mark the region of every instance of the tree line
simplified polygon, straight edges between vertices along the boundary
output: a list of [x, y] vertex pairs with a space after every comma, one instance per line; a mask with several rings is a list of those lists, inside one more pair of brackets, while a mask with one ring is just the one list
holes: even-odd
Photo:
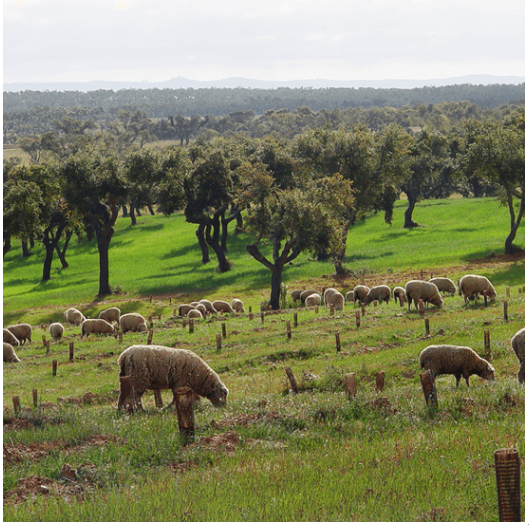
[[137, 212], [172, 214], [183, 211], [187, 222], [194, 224], [203, 264], [210, 262], [212, 252], [220, 272], [229, 272], [228, 237], [243, 229], [253, 242], [246, 247], [247, 253], [271, 272], [270, 306], [278, 308], [283, 267], [306, 250], [321, 260], [330, 259], [339, 275], [348, 272], [344, 263], [348, 236], [354, 233], [354, 224], [371, 213], [384, 213], [386, 222], [392, 223], [394, 203], [404, 193], [408, 201], [403, 227], [414, 228], [413, 211], [419, 199], [445, 197], [456, 191], [466, 196], [496, 195], [506, 206], [510, 217], [510, 229], [505, 241], [505, 254], [516, 250], [514, 240], [525, 210], [524, 107], [518, 104], [499, 118], [468, 119], [446, 126], [427, 125], [413, 129], [394, 122], [376, 129], [362, 123], [335, 129], [331, 126], [303, 129], [291, 139], [284, 138], [277, 133], [258, 138], [236, 133], [213, 137], [202, 134], [186, 147], [170, 146], [158, 150], [139, 146], [132, 130], [121, 149], [108, 144], [87, 140], [73, 147], [60, 143], [61, 135], [53, 134], [45, 139], [57, 143], [29, 166], [16, 160], [4, 161], [4, 257], [18, 238], [27, 253], [33, 242], [41, 242], [45, 249], [42, 280], [50, 279], [51, 262], [56, 252], [65, 268], [68, 243], [72, 237], [96, 239], [100, 262], [99, 295], [111, 294], [109, 271], [109, 251], [116, 220], [120, 212], [135, 224]]

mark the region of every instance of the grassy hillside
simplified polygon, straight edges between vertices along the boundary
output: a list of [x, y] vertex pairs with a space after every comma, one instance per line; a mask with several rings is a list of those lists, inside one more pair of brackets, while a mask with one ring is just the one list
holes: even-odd
[[[343, 313], [294, 307], [260, 316], [259, 305], [268, 294], [269, 275], [244, 252], [245, 236], [232, 239], [229, 249], [234, 271], [220, 276], [212, 265], [201, 266], [193, 228], [180, 218], [142, 217], [134, 230], [121, 218], [111, 250], [111, 283], [124, 291], [101, 303], [92, 302], [97, 285], [97, 253], [94, 245], [72, 246], [69, 270], [55, 273], [52, 282], [41, 286], [38, 253], [24, 261], [14, 252], [4, 262], [4, 323], [19, 319], [33, 324], [33, 342], [16, 350], [22, 362], [3, 364], [4, 457], [4, 521], [498, 521], [494, 450], [515, 447], [522, 458], [522, 521], [525, 513], [525, 392], [515, 379], [519, 364], [510, 347], [510, 338], [525, 325], [524, 258], [503, 259], [500, 255], [506, 228], [498, 218], [506, 215], [494, 200], [421, 202], [415, 219], [425, 226], [409, 232], [400, 229], [403, 202], [398, 206], [394, 227], [385, 226], [381, 217], [371, 217], [354, 227], [350, 239], [348, 264], [356, 274], [344, 281], [335, 281], [331, 264], [310, 262], [305, 254], [285, 271], [285, 281], [291, 286], [337, 286], [343, 293], [359, 282], [402, 284], [409, 278], [439, 273], [455, 278], [469, 272], [485, 273], [494, 281], [498, 300], [485, 306], [481, 299], [465, 307], [460, 296], [445, 297], [442, 308], [428, 308], [429, 335], [423, 315], [394, 303], [367, 306], [359, 327], [355, 324], [358, 308], [347, 302]], [[187, 444], [180, 434], [176, 414], [172, 409], [156, 409], [151, 391], [142, 396], [146, 410], [129, 415], [115, 410], [119, 386], [117, 356], [130, 345], [146, 343], [147, 334], [125, 334], [123, 341], [102, 335], [81, 339], [79, 327], [67, 326], [64, 341], [51, 343], [48, 355], [41, 344], [50, 320], [61, 320], [66, 305], [82, 303], [85, 314], [94, 316], [111, 301], [126, 310], [152, 314], [153, 343], [193, 350], [210, 364], [230, 391], [227, 408], [216, 408], [205, 399], [195, 406], [195, 440]], [[473, 376], [456, 389], [454, 376], [441, 376], [436, 380], [439, 408], [426, 406], [419, 378], [418, 354], [428, 345], [444, 343], [471, 346], [495, 367], [495, 382]], [[237, 296], [244, 298], [248, 313], [214, 317], [196, 323], [193, 333], [173, 311], [177, 303], [193, 299]], [[349, 399], [344, 392], [344, 375], [354, 371], [358, 387], [356, 397]], [[301, 392], [293, 393], [284, 369], [291, 366]], [[375, 390], [376, 374], [384, 371], [383, 391]], [[22, 411], [15, 415], [12, 396], [19, 396]], [[490, 331], [490, 351], [484, 350], [484, 329]], [[218, 349], [216, 335], [222, 333], [222, 322], [227, 332]], [[51, 359], [58, 360], [58, 375], [52, 376]], [[162, 391], [165, 404], [171, 400], [171, 391]], [[69, 361], [69, 343], [74, 343], [74, 359]], [[287, 337], [286, 323], [291, 322], [292, 337]], [[37, 407], [33, 407], [33, 389], [37, 389]]]
[[[354, 226], [349, 234], [346, 264], [354, 272], [349, 284], [357, 284], [361, 280], [376, 279], [381, 273], [390, 284], [403, 284], [408, 278], [398, 272], [423, 270], [434, 273], [448, 266], [463, 269], [471, 262], [503, 252], [503, 243], [508, 231], [508, 213], [495, 199], [448, 199], [421, 202], [416, 209], [415, 220], [423, 226], [412, 230], [402, 229], [405, 201], [397, 202], [393, 226], [385, 224], [381, 215], [369, 217]], [[245, 235], [231, 236], [229, 242], [229, 258], [233, 264], [233, 270], [224, 274], [215, 272], [215, 261], [202, 266], [194, 225], [186, 223], [182, 214], [172, 217], [142, 216], [133, 228], [127, 218], [118, 219], [110, 250], [110, 284], [122, 292], [115, 300], [126, 300], [130, 297], [170, 294], [175, 296], [200, 295], [220, 298], [237, 296], [259, 302], [266, 297], [270, 279], [269, 271], [246, 254], [245, 245], [254, 241]], [[98, 255], [95, 241], [77, 245], [73, 240], [67, 254], [70, 268], [60, 271], [56, 258], [51, 281], [41, 283], [43, 252], [42, 247], [36, 247], [29, 258], [23, 259], [19, 249], [14, 249], [4, 258], [4, 320], [19, 316], [31, 305], [31, 310], [48, 305], [90, 305], [98, 289]], [[289, 286], [317, 281], [327, 284], [334, 269], [331, 263], [310, 261], [310, 254], [303, 253], [284, 271], [284, 280]], [[494, 279], [500, 284], [507, 283], [513, 271], [519, 280], [523, 274], [523, 265], [516, 265], [507, 276], [500, 272]], [[523, 222], [516, 240], [523, 245], [524, 229]]]

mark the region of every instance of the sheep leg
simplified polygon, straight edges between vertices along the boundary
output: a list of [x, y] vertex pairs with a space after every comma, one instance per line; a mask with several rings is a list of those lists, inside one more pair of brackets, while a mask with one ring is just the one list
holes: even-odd
[[456, 380], [456, 389], [458, 386], [461, 378], [461, 374], [457, 373], [455, 375], [454, 373]]

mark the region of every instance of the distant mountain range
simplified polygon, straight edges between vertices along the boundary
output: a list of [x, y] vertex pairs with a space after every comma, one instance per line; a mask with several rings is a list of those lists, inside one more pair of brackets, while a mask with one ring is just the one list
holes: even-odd
[[360, 88], [364, 87], [379, 88], [396, 88], [409, 89], [434, 86], [436, 87], [463, 84], [481, 85], [500, 84], [513, 84], [517, 85], [525, 82], [525, 76], [499, 76], [482, 74], [484, 75], [470, 75], [440, 79], [415, 80], [397, 79], [373, 80], [354, 80], [348, 81], [317, 79], [281, 81], [268, 81], [242, 78], [236, 77], [211, 81], [198, 81], [180, 77], [158, 82], [140, 81], [142, 82], [110, 81], [66, 82], [20, 82], [3, 84], [3, 91], [16, 92], [28, 90], [33, 91], [80, 91], [84, 92], [102, 89], [107, 90], [168, 88], [172, 89], [193, 88], [231, 88], [274, 89], [282, 87], [291, 88], [322, 88], [337, 87]]

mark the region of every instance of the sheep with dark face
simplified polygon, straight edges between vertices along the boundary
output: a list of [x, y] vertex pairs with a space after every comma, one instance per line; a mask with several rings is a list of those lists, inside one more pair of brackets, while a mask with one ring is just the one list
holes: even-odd
[[310, 290], [304, 290], [300, 295], [301, 304], [305, 304], [306, 298], [310, 295], [314, 294], [315, 293], [319, 293], [318, 291], [313, 289], [308, 289]]
[[520, 364], [520, 368], [518, 372], [518, 379], [519, 383], [525, 383], [525, 328], [521, 328], [512, 338], [511, 343], [512, 348], [518, 359]]
[[225, 406], [229, 392], [216, 373], [208, 364], [192, 351], [184, 349], [176, 349], [159, 345], [135, 345], [128, 348], [119, 356], [118, 361], [120, 368], [120, 377], [129, 376], [132, 384], [134, 400], [125, 399], [124, 393], [120, 391], [118, 402], [118, 409], [123, 408], [128, 401], [133, 401], [138, 407], [142, 409], [141, 397], [146, 390], [158, 390], [169, 389], [173, 391], [173, 404], [176, 397], [176, 390], [182, 387], [190, 387], [195, 394], [208, 399], [216, 406]]
[[397, 286], [393, 289], [393, 296], [396, 304], [397, 300], [399, 300], [400, 306], [403, 306], [405, 301], [406, 301], [406, 291], [403, 287]]
[[301, 299], [300, 298], [301, 294], [304, 290], [298, 289], [297, 290], [293, 290], [291, 293], [291, 297], [294, 302], [294, 303]]
[[488, 361], [482, 358], [470, 347], [450, 345], [430, 345], [423, 350], [419, 356], [419, 361], [421, 368], [432, 371], [434, 377], [444, 374], [450, 374], [455, 376], [456, 380], [456, 388], [459, 384], [459, 382], [462, 376], [469, 387], [469, 377], [474, 374], [486, 380], [494, 380], [494, 369]]
[[3, 345], [3, 362], [8, 363], [16, 363], [21, 361], [16, 354], [12, 345], [8, 343], [4, 342]]
[[3, 342], [6, 343], [10, 344], [13, 346], [20, 346], [20, 342], [19, 341], [11, 331], [4, 327], [3, 332]]
[[353, 290], [352, 300], [355, 304], [358, 300], [359, 305], [360, 304], [365, 302], [365, 299], [369, 293], [370, 289], [368, 286], [362, 285], [357, 285]]

